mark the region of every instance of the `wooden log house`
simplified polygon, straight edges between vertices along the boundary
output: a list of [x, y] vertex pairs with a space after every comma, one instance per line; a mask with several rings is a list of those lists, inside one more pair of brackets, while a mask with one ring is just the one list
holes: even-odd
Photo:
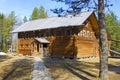
[[18, 52], [19, 54], [28, 55], [46, 55], [46, 54], [50, 56], [69, 57], [75, 58], [76, 57], [96, 56], [100, 55], [99, 54], [98, 35], [98, 24], [94, 11], [90, 11], [88, 12], [83, 12], [79, 14], [75, 15], [68, 15], [60, 17], [54, 17], [29, 21], [23, 24], [19, 27], [17, 29], [13, 30], [13, 33], [18, 33]]

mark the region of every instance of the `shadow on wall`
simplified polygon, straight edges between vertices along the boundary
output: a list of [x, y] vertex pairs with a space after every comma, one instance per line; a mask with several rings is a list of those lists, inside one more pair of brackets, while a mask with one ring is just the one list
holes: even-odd
[[50, 53], [52, 57], [64, 57], [75, 58], [77, 55], [77, 47], [75, 45], [75, 37], [73, 36], [67, 36], [63, 37], [58, 37], [54, 38], [50, 45], [50, 46], [49, 50], [50, 48]]

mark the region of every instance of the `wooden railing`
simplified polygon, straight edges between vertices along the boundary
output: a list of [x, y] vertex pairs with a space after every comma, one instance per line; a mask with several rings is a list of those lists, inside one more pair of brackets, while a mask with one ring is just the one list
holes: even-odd
[[115, 40], [111, 39], [111, 47], [110, 48], [111, 56], [120, 56], [120, 40]]

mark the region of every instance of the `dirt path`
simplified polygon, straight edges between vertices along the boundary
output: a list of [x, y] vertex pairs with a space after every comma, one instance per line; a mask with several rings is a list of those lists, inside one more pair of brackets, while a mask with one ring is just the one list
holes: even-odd
[[39, 57], [35, 57], [34, 60], [34, 66], [33, 75], [33, 79], [31, 80], [52, 80], [50, 75], [49, 75], [47, 70], [41, 58]]

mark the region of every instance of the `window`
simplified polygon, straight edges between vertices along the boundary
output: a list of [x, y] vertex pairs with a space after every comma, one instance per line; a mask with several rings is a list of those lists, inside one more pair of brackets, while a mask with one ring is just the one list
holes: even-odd
[[33, 36], [38, 37], [39, 36], [39, 32], [37, 31], [33, 32], [36, 34]]
[[27, 32], [25, 38], [28, 38], [29, 36]]
[[47, 37], [49, 37], [49, 33], [47, 31], [45, 35]]
[[34, 38], [35, 37], [35, 33], [33, 31], [32, 33], [32, 38]]
[[62, 32], [60, 31], [58, 31], [57, 34], [57, 36], [62, 36]]
[[44, 34], [42, 33], [40, 33], [40, 37], [44, 37]]
[[23, 46], [23, 44], [21, 44], [21, 49]]
[[23, 33], [19, 33], [18, 36], [20, 38], [24, 38], [24, 34]]
[[21, 38], [21, 34], [19, 32], [18, 34], [18, 38]]
[[71, 31], [69, 30], [66, 31], [66, 36], [70, 36], [71, 35]]
[[28, 44], [26, 44], [27, 49], [28, 48]]
[[32, 32], [29, 33], [29, 38], [32, 38]]

